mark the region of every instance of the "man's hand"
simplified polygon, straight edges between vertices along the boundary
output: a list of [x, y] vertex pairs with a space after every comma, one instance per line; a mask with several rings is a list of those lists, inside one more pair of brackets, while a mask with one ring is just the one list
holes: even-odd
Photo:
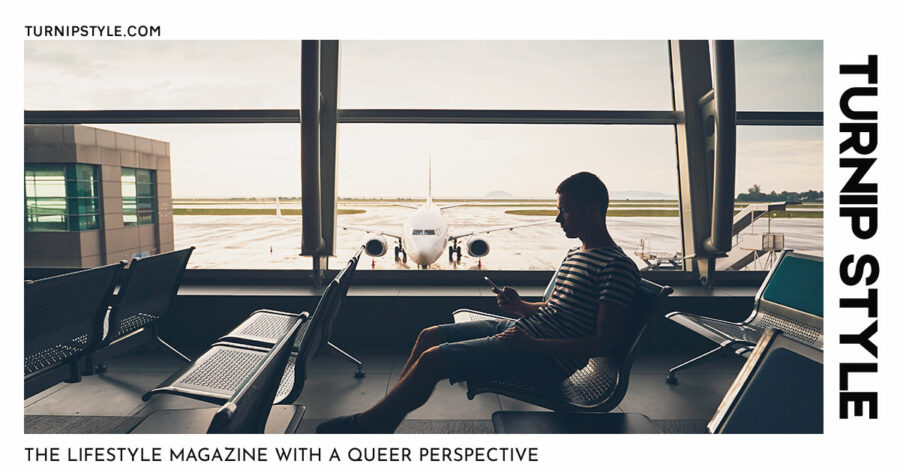
[[523, 301], [515, 289], [507, 286], [499, 293], [495, 289], [494, 291], [497, 295], [498, 307], [505, 312], [511, 313], [519, 315], [523, 315]]
[[525, 331], [518, 327], [514, 326], [496, 335], [497, 338], [504, 341], [521, 350], [526, 351], [535, 351], [537, 348], [537, 340], [526, 333]]

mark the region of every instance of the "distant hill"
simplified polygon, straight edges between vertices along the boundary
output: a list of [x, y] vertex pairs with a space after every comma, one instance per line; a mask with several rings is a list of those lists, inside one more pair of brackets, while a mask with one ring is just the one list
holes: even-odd
[[500, 190], [495, 190], [497, 191], [492, 191], [485, 195], [484, 197], [488, 199], [511, 199], [515, 197], [512, 194], [508, 192]]

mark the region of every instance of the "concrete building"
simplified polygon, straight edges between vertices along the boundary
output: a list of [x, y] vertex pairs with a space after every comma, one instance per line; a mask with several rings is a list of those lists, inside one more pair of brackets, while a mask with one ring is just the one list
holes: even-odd
[[24, 241], [25, 267], [93, 267], [135, 257], [172, 251], [174, 239], [172, 213], [170, 156], [169, 143], [81, 125], [26, 125], [24, 131], [25, 207], [25, 232]]

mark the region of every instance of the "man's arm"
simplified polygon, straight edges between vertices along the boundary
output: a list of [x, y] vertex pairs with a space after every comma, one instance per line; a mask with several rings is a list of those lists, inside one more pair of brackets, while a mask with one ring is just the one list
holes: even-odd
[[541, 307], [545, 307], [548, 303], [544, 302], [529, 302], [522, 300], [516, 290], [510, 287], [504, 287], [502, 293], [498, 293], [497, 299], [499, 308], [503, 311], [521, 316], [526, 316], [536, 313]]
[[506, 340], [524, 350], [539, 352], [553, 355], [594, 357], [609, 354], [615, 346], [621, 336], [624, 321], [629, 309], [622, 305], [612, 302], [600, 301], [598, 312], [597, 332], [594, 336], [588, 337], [564, 339], [539, 339], [528, 336], [520, 327], [514, 327], [496, 336], [501, 339]]

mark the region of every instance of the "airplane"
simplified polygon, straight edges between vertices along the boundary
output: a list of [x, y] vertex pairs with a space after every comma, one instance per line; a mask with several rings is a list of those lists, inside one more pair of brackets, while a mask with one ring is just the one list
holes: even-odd
[[467, 205], [463, 203], [438, 206], [433, 202], [431, 180], [431, 162], [429, 158], [428, 179], [428, 195], [425, 203], [420, 206], [393, 203], [397, 206], [411, 208], [416, 210], [404, 223], [400, 234], [371, 228], [349, 225], [341, 225], [341, 229], [363, 231], [373, 235], [365, 244], [365, 253], [372, 257], [380, 257], [386, 254], [389, 246], [386, 238], [393, 238], [398, 242], [394, 247], [394, 255], [395, 261], [407, 262], [407, 256], [415, 262], [420, 269], [425, 269], [439, 259], [449, 244], [448, 258], [452, 264], [455, 254], [456, 262], [460, 262], [462, 255], [460, 239], [467, 238], [465, 243], [467, 254], [471, 257], [480, 258], [486, 256], [490, 250], [490, 245], [484, 235], [491, 232], [552, 223], [556, 223], [555, 220], [491, 227], [460, 233], [451, 233], [442, 214], [442, 210]]

